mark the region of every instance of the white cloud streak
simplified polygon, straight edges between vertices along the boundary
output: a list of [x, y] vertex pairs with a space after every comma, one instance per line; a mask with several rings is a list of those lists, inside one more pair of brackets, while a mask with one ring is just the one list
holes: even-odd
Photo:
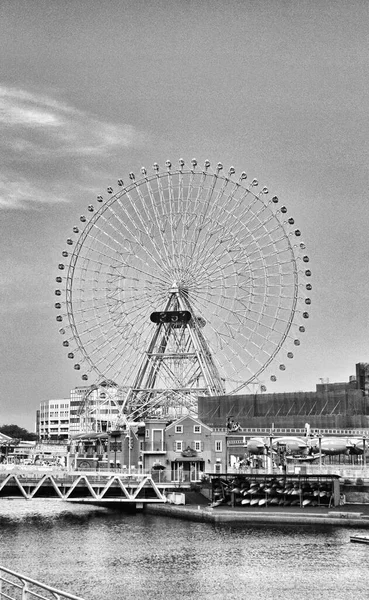
[[[82, 173], [76, 173], [76, 159], [82, 158], [86, 163], [99, 157], [101, 161], [124, 149], [141, 145], [145, 140], [145, 136], [131, 125], [105, 122], [95, 116], [47, 96], [30, 93], [24, 90], [0, 86], [0, 154], [3, 166], [0, 184], [0, 207], [26, 208], [35, 203], [51, 203], [65, 201], [56, 188], [62, 188], [61, 181], [50, 181], [50, 173], [54, 172], [60, 175], [61, 165], [65, 173], [79, 177]], [[50, 188], [54, 183], [56, 187], [54, 191]]]

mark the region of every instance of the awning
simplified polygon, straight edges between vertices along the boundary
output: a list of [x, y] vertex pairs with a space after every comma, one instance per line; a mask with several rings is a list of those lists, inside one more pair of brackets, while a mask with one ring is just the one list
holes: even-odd
[[107, 439], [109, 434], [105, 433], [99, 433], [91, 432], [89, 433], [81, 433], [76, 435], [71, 438], [74, 441], [78, 440], [83, 441], [87, 441], [99, 439]]
[[203, 458], [195, 457], [182, 457], [180, 458], [176, 458], [174, 462], [204, 462], [204, 460]]

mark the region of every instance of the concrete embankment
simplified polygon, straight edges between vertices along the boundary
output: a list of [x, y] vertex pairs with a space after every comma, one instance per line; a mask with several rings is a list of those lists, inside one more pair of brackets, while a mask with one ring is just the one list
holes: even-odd
[[266, 509], [245, 509], [217, 507], [213, 508], [201, 505], [194, 505], [150, 504], [145, 507], [145, 512], [169, 517], [196, 521], [234, 524], [244, 523], [249, 525], [262, 524], [270, 524], [323, 525], [358, 528], [369, 528], [368, 506], [342, 507], [335, 510], [328, 509], [323, 511], [300, 509], [293, 511], [274, 511]]

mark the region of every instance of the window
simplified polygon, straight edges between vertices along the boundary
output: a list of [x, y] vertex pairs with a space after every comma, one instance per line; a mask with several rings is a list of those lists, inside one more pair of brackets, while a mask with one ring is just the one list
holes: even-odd
[[176, 441], [175, 444], [175, 451], [178, 452], [182, 452], [183, 448], [183, 441]]
[[199, 452], [201, 451], [201, 441], [194, 441], [194, 449]]
[[181, 425], [176, 425], [175, 428], [175, 433], [183, 433], [183, 426]]
[[201, 433], [201, 426], [199, 425], [194, 425], [194, 430], [193, 428], [194, 433]]
[[220, 440], [216, 440], [215, 443], [215, 451], [218, 452], [222, 452], [222, 441]]
[[145, 437], [148, 438], [149, 438], [149, 429], [146, 429], [145, 433]]

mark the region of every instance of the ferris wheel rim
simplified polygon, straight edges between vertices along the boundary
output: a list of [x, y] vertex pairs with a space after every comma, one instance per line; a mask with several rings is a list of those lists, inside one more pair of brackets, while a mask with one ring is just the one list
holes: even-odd
[[[242, 185], [241, 180], [237, 182], [230, 177], [217, 173], [210, 173], [206, 170], [198, 169], [180, 169], [157, 172], [151, 175], [146, 175], [137, 181], [135, 180], [108, 198], [100, 208], [94, 212], [79, 236], [69, 262], [66, 280], [66, 297], [67, 313], [70, 329], [79, 351], [90, 368], [90, 372], [93, 370], [103, 377], [107, 376], [105, 370], [100, 368], [92, 361], [78, 330], [78, 326], [73, 308], [73, 285], [76, 270], [81, 251], [92, 229], [106, 211], [121, 198], [145, 184], [172, 176], [198, 175], [212, 178], [231, 183], [234, 187], [241, 188], [251, 194], [256, 200], [260, 200], [260, 195], [256, 195], [249, 189]], [[257, 379], [262, 372], [271, 364], [280, 351], [289, 334], [290, 329], [294, 319], [299, 297], [298, 269], [291, 241], [285, 231], [282, 222], [278, 221], [287, 241], [294, 266], [293, 270], [294, 282], [294, 292], [289, 316], [286, 322], [286, 327], [273, 351], [265, 362], [248, 378], [235, 387], [230, 393], [236, 393]]]

